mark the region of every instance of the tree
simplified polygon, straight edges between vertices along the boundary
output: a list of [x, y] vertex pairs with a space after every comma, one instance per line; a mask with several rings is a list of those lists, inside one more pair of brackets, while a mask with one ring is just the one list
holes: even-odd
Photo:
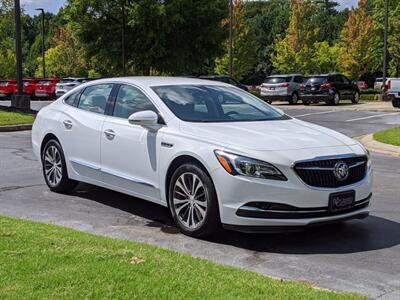
[[289, 24], [290, 14], [290, 0], [271, 0], [267, 1], [245, 1], [248, 23], [255, 35], [256, 49], [258, 49], [258, 62], [255, 68], [255, 72], [248, 78], [258, 84], [262, 82], [266, 76], [270, 74], [273, 69], [271, 58], [274, 53], [275, 43], [277, 36], [283, 38]]
[[[391, 21], [390, 24], [392, 29], [388, 38], [388, 51], [390, 55], [391, 59], [390, 64], [390, 75], [397, 77], [400, 77], [400, 17], [395, 18], [393, 16], [390, 21]], [[398, 14], [396, 15], [399, 15], [400, 9], [400, 2], [397, 9]]]
[[359, 6], [351, 11], [349, 17], [342, 30], [341, 36], [339, 56], [339, 64], [340, 70], [348, 76], [354, 79], [358, 79], [363, 75], [367, 74], [373, 71], [373, 65], [371, 64], [372, 56], [371, 47], [373, 40], [374, 30], [372, 17], [368, 13], [366, 9], [367, 0], [359, 0]]
[[[241, 0], [234, 1], [233, 14], [233, 18], [234, 22], [233, 31], [233, 77], [239, 80], [243, 79], [243, 77], [249, 74], [249, 72], [253, 70], [258, 61], [257, 54], [257, 44], [255, 39], [255, 35], [246, 18], [246, 7]], [[225, 55], [216, 59], [216, 64], [215, 71], [219, 74], [228, 74], [229, 70], [229, 42], [225, 41]]]
[[[53, 38], [53, 47], [47, 50], [45, 54], [46, 62], [46, 67], [48, 76], [53, 77], [82, 76], [88, 76], [88, 67], [83, 57], [83, 50], [81, 45], [73, 35], [68, 27], [60, 27], [57, 34]], [[42, 57], [38, 56], [38, 68], [36, 72], [36, 77], [42, 77], [42, 72], [41, 63]]]
[[0, 0], [0, 34], [1, 38], [0, 43], [0, 78], [15, 78], [16, 74], [15, 67], [14, 40], [14, 35], [15, 31], [13, 15], [13, 1], [9, 0]]
[[337, 9], [338, 4], [336, 1], [328, 0], [314, 0], [316, 10], [312, 18], [312, 20], [316, 27], [320, 28], [317, 39], [320, 41], [325, 41], [332, 45], [336, 43], [340, 36], [340, 32], [345, 21], [347, 16], [348, 10], [341, 11], [340, 13]]
[[225, 31], [221, 24], [228, 11], [226, 0], [205, 0], [201, 1], [183, 0], [124, 0], [70, 0], [66, 8], [66, 14], [72, 28], [80, 42], [84, 45], [87, 58], [102, 62], [97, 71], [105, 75], [116, 75], [121, 74], [121, 65], [122, 5], [125, 1], [127, 15], [126, 38], [126, 48], [128, 63], [131, 70], [143, 74], [147, 74], [151, 71], [172, 74], [192, 73], [200, 70], [222, 52], [222, 42], [225, 37]]
[[314, 47], [315, 51], [312, 58], [312, 62], [314, 67], [312, 72], [319, 73], [326, 73], [333, 72], [338, 70], [338, 57], [340, 49], [337, 45], [331, 46], [329, 44], [326, 40], [322, 42], [315, 42]]
[[317, 39], [319, 29], [310, 21], [315, 11], [315, 5], [313, 2], [306, 0], [292, 0], [291, 5], [291, 14], [289, 26], [283, 39], [278, 37], [276, 44], [276, 52], [272, 59], [273, 65], [278, 72], [286, 73], [297, 72], [308, 74], [312, 73], [314, 69], [311, 58], [313, 57], [314, 51], [314, 44]]

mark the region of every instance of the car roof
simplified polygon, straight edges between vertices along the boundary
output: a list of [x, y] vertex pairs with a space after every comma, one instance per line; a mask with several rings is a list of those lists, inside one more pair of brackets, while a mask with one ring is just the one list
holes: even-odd
[[278, 75], [271, 75], [266, 78], [270, 78], [283, 77], [296, 76], [304, 76], [301, 74], [278, 74], [280, 75], [276, 74]]
[[141, 86], [150, 87], [156, 86], [179, 85], [203, 85], [208, 84], [206, 85], [232, 86], [222, 82], [203, 79], [182, 77], [174, 77], [152, 76], [139, 76], [135, 77], [121, 77], [102, 79], [91, 81], [86, 84], [91, 85], [98, 83], [98, 84], [105, 83], [129, 83]]

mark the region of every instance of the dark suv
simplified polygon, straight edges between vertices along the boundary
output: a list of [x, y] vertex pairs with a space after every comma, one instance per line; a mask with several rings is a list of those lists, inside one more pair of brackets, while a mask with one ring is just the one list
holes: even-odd
[[356, 83], [351, 81], [343, 75], [338, 73], [334, 73], [332, 74], [328, 74], [314, 75], [306, 78], [300, 89], [300, 97], [304, 105], [308, 105], [308, 104], [322, 101], [332, 105], [338, 105], [341, 100], [350, 100], [355, 104], [359, 102], [360, 91]]

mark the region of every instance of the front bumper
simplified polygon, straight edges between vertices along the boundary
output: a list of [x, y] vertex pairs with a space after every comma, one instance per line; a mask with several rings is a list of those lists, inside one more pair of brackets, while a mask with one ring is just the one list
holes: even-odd
[[[345, 219], [364, 217], [369, 214], [372, 185], [372, 172], [370, 168], [362, 180], [350, 185], [334, 188], [319, 188], [306, 185], [290, 167], [274, 163], [278, 167], [289, 180], [282, 181], [252, 178], [241, 176], [233, 176], [229, 174], [222, 168], [215, 169], [211, 174], [218, 196], [221, 221], [226, 227], [258, 227], [262, 228], [269, 227], [274, 231], [279, 228], [297, 229], [329, 222], [338, 222]], [[331, 213], [328, 208], [331, 194], [350, 190], [355, 191], [355, 205], [349, 209], [338, 212]], [[250, 203], [271, 203], [280, 204], [291, 208], [291, 212], [284, 209], [265, 211], [251, 207]], [[306, 155], [306, 151], [297, 150], [296, 153], [302, 152]]]

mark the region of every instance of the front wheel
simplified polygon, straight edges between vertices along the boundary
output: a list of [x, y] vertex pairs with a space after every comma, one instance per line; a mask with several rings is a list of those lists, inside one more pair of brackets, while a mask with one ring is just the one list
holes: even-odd
[[358, 92], [356, 92], [353, 97], [351, 101], [352, 101], [353, 104], [358, 104], [359, 102], [359, 100], [360, 96]]
[[196, 164], [188, 163], [179, 167], [174, 173], [171, 180], [169, 188], [169, 206], [174, 220], [184, 234], [194, 237], [203, 237], [211, 234], [217, 231], [220, 227], [220, 223], [218, 203], [216, 192], [213, 183], [207, 173], [200, 167]]
[[44, 178], [47, 184], [51, 191], [59, 193], [64, 193], [72, 191], [76, 186], [78, 182], [73, 180], [69, 179], [66, 166], [64, 154], [61, 146], [57, 140], [54, 139], [47, 142], [44, 148], [42, 156], [42, 165]]

